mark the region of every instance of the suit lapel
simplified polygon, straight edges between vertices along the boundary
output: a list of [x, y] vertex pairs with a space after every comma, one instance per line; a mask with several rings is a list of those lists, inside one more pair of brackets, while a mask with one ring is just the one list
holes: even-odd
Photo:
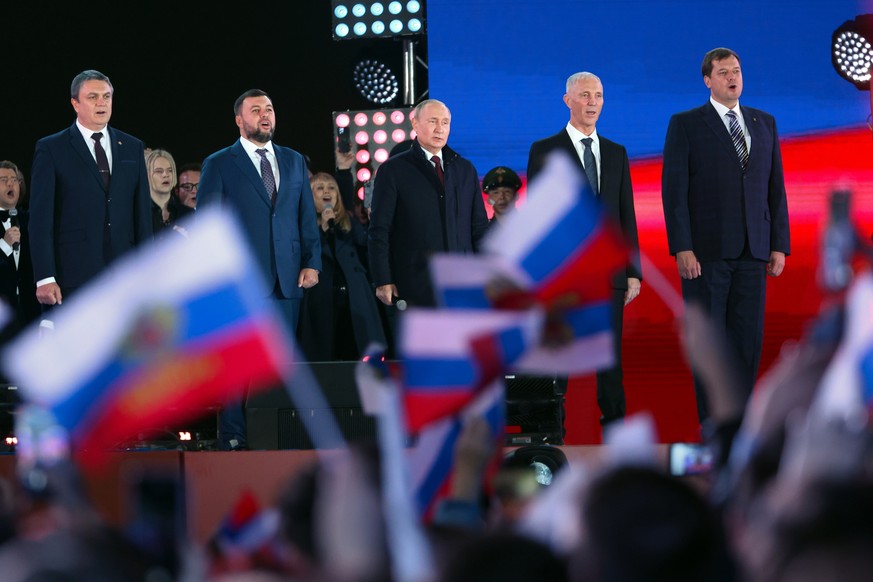
[[[259, 194], [260, 199], [269, 206], [273, 206], [267, 193], [260, 175], [243, 147], [238, 140], [232, 148], [234, 162], [241, 172]], [[274, 145], [274, 152], [276, 151]]]
[[719, 140], [730, 153], [738, 166], [742, 167], [740, 160], [729, 133], [723, 121], [711, 103], [707, 103], [702, 109], [702, 115], [705, 122], [715, 134]]
[[765, 143], [766, 137], [764, 134], [765, 129], [760, 122], [756, 114], [744, 107], [740, 106], [746, 130], [749, 132], [750, 140], [751, 144], [749, 150], [749, 167], [753, 162], [756, 151], [756, 144], [759, 146], [758, 150], [761, 150], [760, 146]]
[[580, 158], [576, 147], [566, 129], [564, 129], [559, 134], [560, 138], [559, 139], [561, 147], [570, 155], [571, 159], [574, 160], [579, 170], [584, 174], [584, 166]]
[[[103, 181], [100, 175], [96, 162], [84, 140], [82, 135], [75, 123], [74, 123], [69, 132], [69, 138], [72, 148], [80, 157], [99, 185], [102, 190], [103, 187]], [[107, 133], [107, 139], [110, 139], [108, 130]]]

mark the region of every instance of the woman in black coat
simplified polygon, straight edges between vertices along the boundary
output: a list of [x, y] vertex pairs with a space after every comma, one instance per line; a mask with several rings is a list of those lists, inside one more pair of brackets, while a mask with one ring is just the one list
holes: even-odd
[[349, 215], [340, 197], [338, 184], [331, 174], [319, 173], [312, 176], [310, 183], [316, 208], [322, 249], [322, 268], [317, 285], [305, 291], [297, 333], [302, 352], [309, 361], [359, 360], [369, 343], [376, 342], [386, 346], [386, 339], [373, 289], [359, 254], [359, 249], [366, 249], [367, 237], [363, 226]]

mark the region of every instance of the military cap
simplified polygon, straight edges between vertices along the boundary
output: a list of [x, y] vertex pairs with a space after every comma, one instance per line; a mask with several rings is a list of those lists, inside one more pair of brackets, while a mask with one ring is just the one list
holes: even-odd
[[500, 187], [508, 187], [517, 191], [521, 188], [522, 183], [518, 175], [510, 168], [502, 166], [498, 166], [490, 170], [484, 177], [482, 185], [484, 191], [486, 192], [493, 188]]

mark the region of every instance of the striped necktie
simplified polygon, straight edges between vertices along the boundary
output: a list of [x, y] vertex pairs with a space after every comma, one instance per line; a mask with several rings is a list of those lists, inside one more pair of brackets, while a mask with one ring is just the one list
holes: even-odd
[[747, 170], [749, 159], [749, 154], [745, 138], [743, 131], [738, 122], [736, 115], [734, 111], [728, 111], [725, 115], [728, 117], [730, 130], [730, 135], [742, 165], [743, 171]]

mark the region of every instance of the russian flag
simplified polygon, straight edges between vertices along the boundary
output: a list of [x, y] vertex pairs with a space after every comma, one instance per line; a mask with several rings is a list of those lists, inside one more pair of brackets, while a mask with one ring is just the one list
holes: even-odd
[[227, 244], [227, 240], [245, 240], [231, 219], [220, 210], [207, 210], [198, 216], [188, 238], [176, 237], [154, 242], [119, 263], [52, 313], [56, 329], [46, 337], [33, 327], [3, 354], [4, 368], [19, 385], [24, 400], [47, 407], [70, 435], [75, 449], [85, 464], [100, 461], [104, 452], [144, 430], [186, 420], [249, 386], [249, 391], [274, 385], [287, 374], [293, 347], [269, 301], [267, 291], [245, 247]]
[[533, 346], [539, 343], [542, 326], [542, 314], [538, 311], [514, 312], [411, 309], [405, 313], [400, 323], [398, 349], [402, 363], [401, 380], [404, 390], [404, 404], [408, 429], [414, 433], [430, 422], [456, 413], [474, 398], [476, 393], [509, 368]]
[[523, 288], [532, 290], [543, 304], [576, 305], [608, 299], [611, 295], [613, 275], [629, 262], [628, 248], [618, 227], [606, 213], [590, 189], [586, 180], [566, 154], [557, 152], [551, 154], [544, 170], [529, 187], [526, 203], [491, 232], [484, 243], [486, 251], [500, 258], [501, 265], [514, 273], [514, 279], [521, 282]]
[[504, 379], [501, 377], [494, 380], [471, 400], [456, 414], [442, 419], [426, 426], [420, 433], [415, 445], [408, 450], [407, 457], [415, 502], [422, 520], [429, 522], [438, 501], [449, 493], [454, 465], [457, 442], [465, 424], [471, 416], [479, 416], [485, 419], [495, 440], [495, 458], [493, 464], [497, 464], [502, 457], [502, 446], [505, 428], [505, 392]]
[[853, 283], [846, 296], [845, 328], [843, 338], [822, 378], [814, 401], [809, 412], [819, 418], [840, 420], [852, 423], [863, 417], [869, 420], [873, 407], [873, 274], [866, 270]]

